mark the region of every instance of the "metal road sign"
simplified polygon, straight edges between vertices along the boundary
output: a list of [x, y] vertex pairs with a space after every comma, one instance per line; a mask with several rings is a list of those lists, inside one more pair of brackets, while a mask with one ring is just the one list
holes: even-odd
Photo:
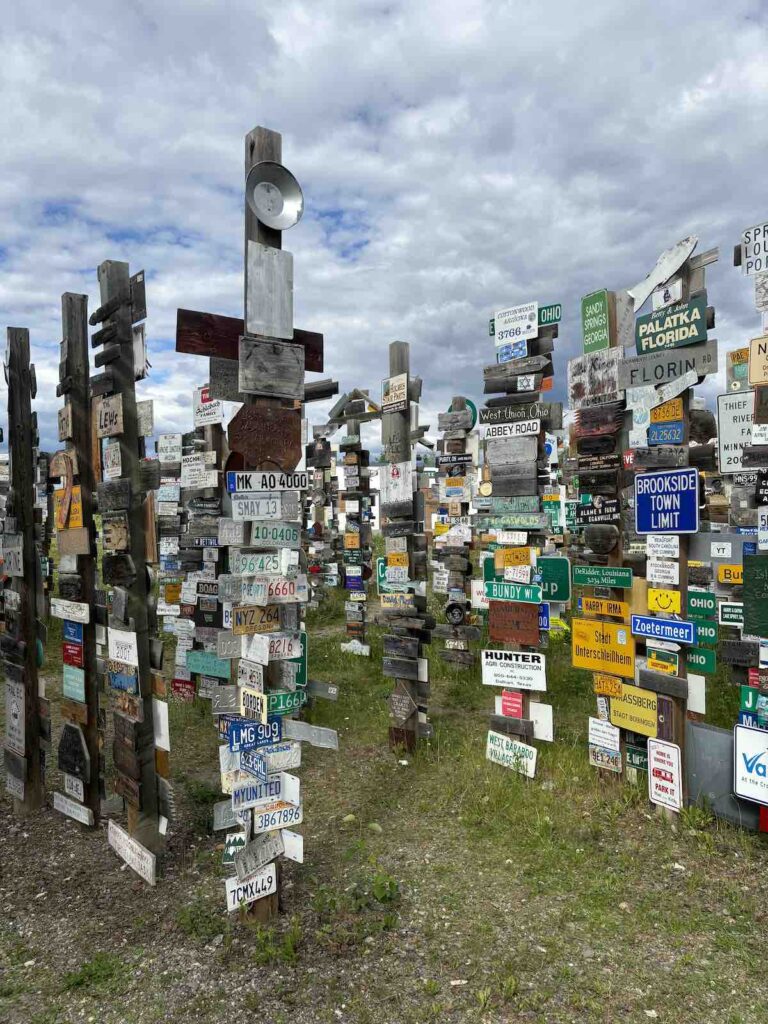
[[632, 634], [641, 637], [695, 645], [697, 641], [697, 630], [696, 623], [682, 620], [661, 619], [650, 616], [631, 615], [631, 628]]
[[677, 469], [637, 474], [635, 478], [635, 529], [638, 534], [680, 534], [697, 533], [699, 528], [699, 470], [694, 468]]

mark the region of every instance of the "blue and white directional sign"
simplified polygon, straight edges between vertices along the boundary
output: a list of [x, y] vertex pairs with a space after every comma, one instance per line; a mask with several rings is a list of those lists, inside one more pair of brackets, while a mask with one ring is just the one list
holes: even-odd
[[697, 628], [695, 623], [682, 620], [666, 619], [637, 615], [632, 614], [631, 619], [631, 631], [633, 635], [648, 638], [680, 643], [695, 644], [697, 639]]
[[83, 624], [69, 620], [63, 620], [63, 640], [67, 642], [83, 644]]
[[699, 531], [699, 470], [694, 468], [681, 468], [637, 474], [635, 478], [635, 525], [637, 534], [691, 534]]
[[543, 602], [539, 605], [538, 614], [538, 625], [540, 630], [550, 630], [550, 604], [547, 602]]

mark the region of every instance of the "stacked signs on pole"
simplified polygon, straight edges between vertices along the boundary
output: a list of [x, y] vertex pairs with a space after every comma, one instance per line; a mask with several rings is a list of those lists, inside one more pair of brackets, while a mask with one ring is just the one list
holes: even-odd
[[94, 473], [91, 445], [87, 302], [87, 296], [68, 293], [62, 296], [62, 334], [59, 389], [65, 401], [58, 415], [58, 438], [64, 447], [52, 456], [47, 470], [53, 483], [53, 518], [59, 555], [58, 594], [60, 600], [77, 606], [82, 621], [65, 618], [62, 623], [62, 699], [60, 707], [64, 723], [58, 751], [58, 760], [64, 794], [56, 793], [54, 807], [86, 825], [94, 825], [99, 817], [103, 780], [99, 774], [100, 751], [104, 741], [98, 723], [99, 700], [96, 655], [96, 624], [90, 610], [94, 604], [96, 567], [93, 523]]
[[364, 422], [380, 417], [379, 407], [371, 402], [366, 392], [355, 389], [350, 394], [342, 396], [331, 411], [330, 428], [343, 424], [344, 433], [339, 440], [337, 468], [339, 493], [338, 518], [339, 530], [337, 544], [341, 580], [345, 590], [346, 640], [341, 643], [342, 651], [359, 656], [370, 657], [370, 648], [366, 635], [367, 613], [367, 582], [372, 575], [372, 518], [373, 496], [370, 489], [369, 452], [361, 446], [361, 427]]
[[[276, 857], [303, 860], [303, 837], [287, 828], [304, 820], [299, 779], [289, 772], [301, 764], [301, 741], [336, 748], [336, 732], [302, 723], [296, 717], [308, 702], [307, 639], [302, 610], [309, 600], [305, 542], [315, 538], [302, 530], [314, 475], [303, 468], [307, 426], [302, 414], [305, 369], [322, 370], [322, 336], [293, 328], [292, 256], [281, 249], [282, 231], [300, 217], [300, 188], [281, 164], [281, 136], [261, 127], [246, 136], [246, 260], [244, 320], [179, 310], [176, 350], [210, 356], [210, 386], [195, 404], [195, 425], [204, 428], [203, 452], [182, 454], [182, 498], [187, 510], [187, 543], [203, 550], [198, 569], [187, 573], [180, 594], [181, 611], [192, 605], [194, 637], [179, 636], [186, 649], [186, 668], [198, 696], [207, 696], [221, 743], [219, 753], [222, 792], [229, 798], [214, 805], [214, 830], [228, 830], [223, 863], [237, 875], [225, 881], [228, 910], [255, 903], [253, 913], [264, 919], [277, 912], [281, 872]], [[224, 399], [243, 403], [228, 425], [229, 458], [223, 467], [223, 490], [215, 490], [224, 438], [218, 429], [222, 413], [205, 407]], [[271, 196], [283, 188], [285, 203], [276, 215]], [[312, 397], [333, 393], [333, 384], [315, 388]]]
[[307, 526], [308, 543], [307, 552], [307, 575], [310, 591], [310, 607], [317, 607], [324, 596], [326, 588], [338, 586], [339, 576], [335, 553], [338, 536], [338, 485], [335, 472], [336, 458], [325, 429], [313, 428], [314, 439], [306, 446], [306, 464], [311, 475], [309, 498], [309, 518]]
[[[464, 397], [453, 397], [450, 411], [439, 415], [438, 426], [443, 436], [438, 445], [438, 511], [432, 515], [433, 555], [433, 592], [443, 596], [445, 623], [436, 625], [434, 633], [446, 642], [439, 652], [442, 659], [452, 664], [467, 667], [475, 663], [476, 655], [469, 649], [469, 642], [480, 638], [480, 628], [470, 624], [471, 606], [471, 587], [473, 539], [470, 512], [471, 497], [477, 483], [478, 437], [472, 431], [476, 417], [474, 408]], [[391, 559], [399, 556], [387, 556], [388, 568]]]
[[[91, 326], [101, 325], [91, 339], [92, 347], [101, 349], [94, 361], [104, 370], [90, 379], [92, 420], [99, 451], [94, 460], [99, 510], [102, 518], [101, 559], [103, 589], [94, 605], [96, 651], [106, 675], [105, 691], [114, 729], [112, 752], [115, 770], [115, 789], [127, 804], [128, 835], [133, 845], [143, 848], [149, 863], [161, 852], [171, 811], [167, 702], [163, 701], [162, 644], [150, 638], [156, 618], [147, 566], [157, 562], [154, 493], [159, 481], [159, 462], [145, 459], [145, 435], [152, 433], [151, 406], [136, 401], [135, 382], [143, 376], [147, 365], [143, 356], [136, 365], [134, 345], [143, 353], [143, 328], [138, 323], [146, 318], [145, 284], [143, 271], [130, 278], [128, 264], [106, 260], [98, 269], [102, 305], [89, 317]], [[67, 601], [72, 607], [62, 617], [88, 626], [90, 607], [84, 604], [85, 616], [76, 615], [81, 605]], [[127, 844], [112, 847], [119, 856], [126, 860]]]
[[38, 619], [42, 587], [40, 564], [35, 551], [35, 481], [38, 443], [37, 414], [30, 409], [36, 392], [35, 370], [30, 361], [29, 331], [23, 328], [8, 328], [4, 378], [8, 387], [8, 409], [10, 478], [7, 472], [9, 462], [1, 463], [3, 496], [0, 500], [0, 552], [5, 585], [2, 591], [4, 629], [2, 636], [3, 672], [5, 679], [5, 733], [4, 744], [5, 788], [14, 799], [15, 807], [25, 813], [41, 806], [44, 795], [44, 773], [50, 741], [50, 716], [47, 701], [39, 690], [36, 642], [44, 640], [44, 626]]
[[563, 540], [564, 507], [557, 477], [559, 457], [557, 431], [562, 429], [562, 405], [541, 400], [540, 393], [551, 388], [553, 380], [552, 352], [558, 332], [560, 306], [540, 307], [534, 301], [513, 310], [530, 311], [528, 316], [495, 315], [497, 362], [484, 369], [485, 394], [496, 393], [480, 412], [480, 428], [484, 443], [484, 465], [473, 501], [476, 527], [487, 548], [481, 556], [483, 578], [476, 605], [487, 614], [490, 647], [481, 652], [483, 684], [500, 688], [487, 737], [486, 758], [530, 777], [535, 774], [538, 750], [533, 740], [553, 741], [552, 707], [539, 698], [547, 688], [545, 648], [555, 615], [570, 602], [570, 564], [556, 547]]
[[733, 257], [745, 275], [754, 277], [755, 305], [761, 317], [760, 329], [747, 345], [747, 372], [744, 387], [750, 388], [718, 397], [718, 442], [721, 472], [731, 484], [729, 510], [730, 530], [736, 532], [735, 542], [722, 549], [723, 560], [713, 564], [714, 584], [719, 598], [717, 617], [721, 632], [720, 657], [729, 664], [733, 681], [740, 687], [740, 710], [734, 730], [734, 794], [759, 805], [759, 829], [768, 832], [768, 223], [747, 227]]
[[399, 386], [384, 390], [384, 403], [389, 392], [398, 398], [382, 409], [382, 462], [379, 468], [379, 495], [385, 553], [379, 585], [381, 609], [380, 621], [388, 631], [383, 638], [383, 674], [393, 680], [393, 690], [389, 699], [390, 722], [389, 737], [391, 746], [414, 750], [420, 738], [428, 738], [432, 731], [426, 715], [429, 695], [428, 663], [425, 648], [436, 620], [426, 612], [426, 539], [424, 535], [424, 494], [416, 488], [417, 474], [414, 470], [412, 436], [419, 436], [423, 430], [418, 425], [418, 399], [421, 389], [421, 379], [409, 377], [409, 345], [395, 341], [389, 348], [390, 381], [406, 378], [404, 390]]
[[[599, 769], [636, 776], [637, 770], [647, 770], [650, 800], [678, 811], [681, 805], [685, 711], [704, 711], [704, 679], [687, 670], [711, 670], [715, 654], [701, 646], [711, 634], [700, 635], [688, 605], [688, 579], [709, 583], [704, 565], [692, 560], [688, 542], [700, 530], [700, 471], [712, 468], [713, 447], [705, 443], [689, 450], [688, 440], [710, 441], [713, 421], [691, 398], [691, 389], [703, 375], [717, 371], [716, 343], [706, 336], [714, 318], [704, 287], [704, 267], [716, 259], [716, 252], [691, 260], [696, 241], [692, 236], [664, 251], [643, 283], [614, 295], [615, 321], [608, 317], [604, 346], [594, 346], [593, 323], [584, 321], [584, 354], [569, 364], [569, 399], [573, 413], [568, 482], [572, 497], [572, 549], [579, 554], [573, 571], [578, 613], [572, 623], [572, 658], [574, 666], [592, 671], [597, 712], [589, 727], [589, 762]], [[594, 296], [587, 296], [582, 304], [591, 311]], [[651, 310], [641, 311], [649, 298]], [[623, 358], [625, 345], [633, 354]]]

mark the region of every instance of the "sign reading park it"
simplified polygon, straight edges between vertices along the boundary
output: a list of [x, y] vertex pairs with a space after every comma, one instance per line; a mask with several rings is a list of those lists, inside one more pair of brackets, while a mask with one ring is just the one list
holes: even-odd
[[693, 467], [637, 474], [635, 478], [635, 529], [638, 534], [686, 534], [699, 532], [699, 471]]

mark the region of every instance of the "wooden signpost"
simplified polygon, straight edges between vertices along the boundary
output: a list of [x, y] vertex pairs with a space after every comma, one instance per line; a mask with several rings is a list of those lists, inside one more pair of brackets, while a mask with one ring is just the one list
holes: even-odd
[[408, 376], [407, 388], [393, 390], [398, 397], [381, 416], [383, 461], [379, 468], [379, 486], [380, 509], [387, 562], [393, 555], [406, 564], [391, 567], [405, 570], [398, 582], [384, 580], [387, 587], [397, 587], [398, 591], [387, 596], [407, 598], [408, 605], [382, 602], [381, 622], [392, 636], [418, 640], [416, 656], [389, 660], [385, 657], [385, 674], [393, 679], [395, 692], [391, 695], [389, 739], [391, 748], [403, 747], [408, 751], [414, 751], [419, 740], [431, 736], [431, 728], [426, 717], [429, 694], [428, 665], [423, 648], [436, 622], [426, 612], [426, 540], [423, 534], [423, 498], [414, 488], [412, 429], [416, 437], [422, 432], [416, 428], [421, 384], [420, 378], [410, 378], [409, 345], [403, 342], [392, 342], [389, 348], [389, 380]]
[[44, 699], [39, 692], [37, 653], [38, 638], [42, 639], [42, 624], [38, 622], [38, 596], [41, 590], [40, 565], [35, 546], [35, 450], [38, 444], [37, 419], [30, 406], [37, 390], [34, 368], [30, 363], [29, 331], [23, 328], [8, 328], [5, 373], [8, 395], [9, 454], [11, 465], [10, 488], [6, 499], [2, 529], [3, 572], [12, 579], [3, 591], [4, 631], [0, 637], [4, 671], [6, 700], [4, 756], [6, 789], [13, 796], [16, 813], [24, 815], [41, 807], [44, 795], [44, 757], [51, 736], [45, 737]]
[[469, 641], [478, 637], [479, 629], [470, 623], [473, 537], [470, 514], [471, 493], [476, 486], [476, 471], [478, 448], [477, 435], [472, 433], [475, 415], [465, 397], [457, 396], [452, 399], [450, 410], [438, 416], [438, 427], [444, 434], [438, 445], [438, 508], [432, 519], [433, 554], [434, 560], [432, 581], [434, 593], [444, 595], [444, 614], [446, 621], [435, 633], [445, 641], [439, 652], [441, 659], [456, 666], [470, 667], [476, 662], [476, 654], [470, 650]]
[[[113, 550], [114, 541], [111, 529], [102, 538], [102, 573], [104, 585], [112, 588], [112, 611], [101, 627], [101, 646], [109, 649], [106, 677], [106, 692], [129, 690], [137, 698], [135, 704], [112, 702], [114, 731], [113, 756], [118, 775], [116, 787], [127, 803], [128, 833], [134, 844], [143, 848], [148, 857], [159, 857], [163, 848], [169, 808], [159, 801], [161, 779], [168, 780], [168, 758], [157, 729], [167, 717], [167, 706], [156, 696], [154, 679], [162, 667], [153, 651], [154, 608], [150, 598], [148, 562], [152, 561], [155, 525], [150, 492], [157, 485], [143, 465], [144, 440], [140, 433], [136, 397], [133, 325], [147, 317], [143, 271], [131, 278], [127, 262], [106, 261], [97, 268], [102, 304], [90, 317], [89, 323], [100, 328], [92, 338], [93, 347], [108, 346], [110, 354], [106, 392], [99, 385], [95, 403], [97, 437], [117, 439], [113, 442], [101, 442], [104, 453], [109, 443], [119, 444], [119, 458], [108, 474], [106, 456], [98, 467], [102, 480], [97, 486], [99, 511], [108, 521], [115, 514], [124, 527], [120, 549]], [[116, 649], [121, 653], [120, 661], [111, 656]], [[96, 398], [92, 379], [91, 397]], [[114, 846], [119, 856], [123, 848]]]
[[[482, 581], [477, 581], [479, 608], [487, 607], [490, 647], [482, 652], [484, 684], [503, 688], [496, 698], [487, 739], [486, 758], [531, 778], [535, 775], [538, 752], [532, 741], [552, 741], [554, 737], [552, 707], [537, 696], [547, 688], [545, 649], [554, 611], [565, 607], [570, 599], [570, 565], [556, 550], [562, 539], [562, 516], [560, 493], [552, 467], [557, 465], [558, 455], [556, 430], [562, 426], [562, 406], [539, 401], [539, 391], [552, 385], [553, 358], [542, 353], [551, 351], [558, 333], [557, 324], [538, 324], [517, 354], [484, 370], [486, 392], [503, 392], [490, 400], [479, 416], [484, 437], [484, 469], [473, 504], [481, 511], [483, 528], [490, 531], [490, 550], [481, 555]], [[544, 596], [545, 566], [548, 562], [548, 595]], [[525, 402], [516, 401], [521, 391], [526, 391]], [[610, 378], [603, 373], [601, 380], [610, 387]]]
[[[89, 377], [87, 295], [65, 293], [62, 297], [62, 335], [60, 369], [60, 385], [65, 403], [59, 414], [59, 440], [64, 448], [55, 454], [49, 466], [49, 474], [56, 480], [54, 494], [55, 521], [59, 557], [59, 595], [91, 607], [95, 606], [96, 576], [94, 509], [94, 473], [91, 455], [91, 403]], [[92, 827], [99, 821], [104, 782], [99, 769], [103, 736], [99, 728], [99, 681], [97, 669], [95, 616], [89, 616], [89, 622], [81, 623], [66, 619], [62, 620], [64, 692], [61, 711], [67, 729], [79, 729], [86, 755], [87, 775], [82, 780], [76, 776], [63, 743], [59, 748], [58, 765], [63, 774], [63, 783], [68, 800], [58, 805], [62, 812]], [[122, 551], [130, 549], [126, 515], [125, 543]]]
[[[339, 385], [326, 380], [307, 393], [304, 370], [322, 370], [322, 335], [293, 329], [293, 257], [282, 250], [282, 230], [298, 220], [276, 222], [261, 181], [262, 165], [279, 168], [286, 210], [301, 192], [289, 172], [280, 166], [282, 137], [276, 132], [257, 127], [245, 139], [245, 314], [243, 320], [178, 310], [176, 350], [209, 356], [211, 379], [205, 391], [209, 402], [225, 399], [242, 402], [223, 435], [219, 416], [204, 419], [203, 476], [187, 462], [187, 483], [202, 490], [182, 490], [184, 529], [179, 538], [180, 550], [201, 552], [202, 567], [188, 571], [179, 591], [179, 612], [192, 612], [193, 636], [178, 622], [187, 661], [177, 666], [174, 686], [182, 700], [193, 683], [198, 696], [208, 696], [221, 739], [220, 762], [223, 793], [232, 795], [225, 815], [214, 815], [214, 828], [236, 828], [242, 850], [236, 886], [227, 882], [227, 909], [246, 904], [255, 918], [264, 920], [278, 912], [282, 874], [277, 855], [303, 860], [301, 836], [287, 830], [280, 833], [284, 841], [265, 848], [263, 833], [302, 821], [298, 778], [278, 800], [271, 796], [282, 768], [300, 764], [300, 739], [288, 739], [288, 723], [308, 703], [307, 635], [302, 626], [302, 606], [309, 598], [306, 545], [311, 543], [310, 533], [303, 531], [305, 492], [310, 490], [309, 474], [300, 467], [306, 452], [301, 403], [334, 394]], [[248, 864], [269, 872], [270, 885], [257, 885]], [[307, 741], [330, 745], [330, 729], [329, 737], [306, 733]], [[263, 792], [253, 782], [253, 771], [261, 772]]]

